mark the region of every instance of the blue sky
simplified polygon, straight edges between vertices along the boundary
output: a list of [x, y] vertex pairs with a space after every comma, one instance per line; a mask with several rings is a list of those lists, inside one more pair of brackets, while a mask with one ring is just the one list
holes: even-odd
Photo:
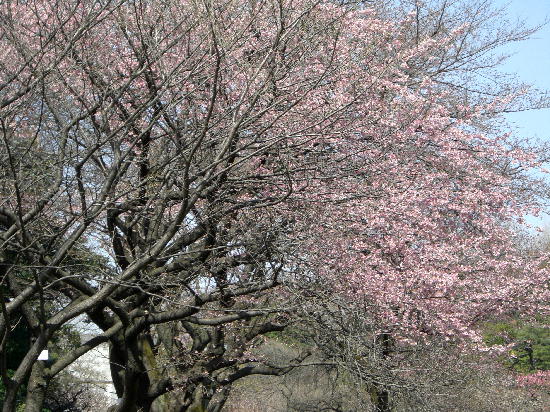
[[[548, 91], [550, 96], [550, 22], [544, 26], [528, 40], [511, 44], [502, 51], [513, 54], [502, 67], [503, 72], [517, 75], [519, 81], [530, 84], [533, 88], [543, 91]], [[550, 0], [493, 0], [496, 6], [506, 7], [507, 18], [511, 23], [520, 20], [533, 27], [543, 24], [550, 19]], [[517, 134], [521, 136], [528, 137], [550, 142], [550, 108], [508, 114], [506, 117]], [[550, 229], [550, 215], [544, 214], [538, 218], [527, 216], [527, 222], [534, 225], [544, 227], [547, 233]]]
[[[516, 74], [520, 80], [533, 85], [537, 89], [550, 91], [550, 24], [547, 24], [527, 41], [511, 44], [505, 50], [513, 54], [503, 67], [504, 72]], [[509, 21], [524, 20], [529, 26], [537, 26], [550, 19], [550, 0], [495, 0], [495, 5], [506, 7]], [[518, 132], [524, 135], [550, 141], [550, 109], [543, 109], [511, 114], [506, 117], [518, 128]]]

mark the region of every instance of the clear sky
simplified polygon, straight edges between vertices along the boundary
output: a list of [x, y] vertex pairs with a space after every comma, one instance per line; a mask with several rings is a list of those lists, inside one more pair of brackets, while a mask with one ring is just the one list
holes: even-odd
[[[511, 44], [502, 51], [513, 54], [503, 66], [504, 72], [517, 75], [520, 81], [531, 84], [533, 88], [543, 91], [547, 91], [550, 100], [550, 22], [544, 26], [528, 40]], [[495, 6], [506, 7], [508, 19], [512, 22], [520, 20], [533, 27], [543, 24], [550, 20], [550, 0], [494, 0]], [[506, 116], [518, 135], [550, 142], [550, 108], [511, 113]], [[544, 214], [536, 218], [527, 215], [527, 221], [531, 224], [544, 227], [547, 233], [550, 227], [550, 215]]]
[[[546, 24], [529, 40], [512, 44], [506, 48], [506, 52], [514, 53], [506, 63], [503, 68], [505, 72], [517, 74], [520, 80], [533, 85], [537, 89], [550, 91], [550, 24]], [[522, 20], [531, 26], [537, 26], [550, 19], [550, 0], [495, 0], [493, 4], [507, 8], [508, 17], [511, 21]], [[550, 109], [543, 109], [511, 114], [507, 117], [517, 127], [519, 132], [524, 135], [550, 141]]]

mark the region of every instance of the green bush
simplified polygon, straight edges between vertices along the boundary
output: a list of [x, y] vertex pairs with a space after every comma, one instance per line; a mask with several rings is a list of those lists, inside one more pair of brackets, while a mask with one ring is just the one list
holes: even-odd
[[531, 372], [535, 370], [550, 370], [550, 334], [549, 319], [540, 319], [538, 323], [526, 324], [516, 320], [497, 322], [492, 322], [486, 325], [484, 329], [484, 339], [486, 344], [490, 346], [497, 345], [513, 345], [505, 362], [507, 366], [521, 373]]

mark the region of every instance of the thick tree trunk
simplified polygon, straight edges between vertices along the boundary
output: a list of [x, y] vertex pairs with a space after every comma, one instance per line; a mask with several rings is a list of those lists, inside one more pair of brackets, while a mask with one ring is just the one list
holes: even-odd
[[205, 395], [205, 390], [203, 386], [199, 385], [194, 391], [192, 395], [191, 404], [187, 406], [182, 407], [179, 412], [207, 412], [207, 408], [209, 400]]
[[228, 399], [231, 388], [232, 387], [228, 386], [223, 388], [220, 392], [218, 392], [214, 395], [210, 401], [207, 406], [207, 412], [220, 412], [223, 407]]
[[[375, 385], [375, 406], [377, 412], [391, 412], [390, 403], [390, 394], [386, 386], [380, 385]], [[381, 347], [381, 351], [382, 359], [386, 360], [390, 357], [393, 350], [393, 339], [390, 333], [381, 333], [377, 338], [377, 342]]]
[[391, 412], [390, 405], [390, 395], [388, 391], [384, 388], [376, 388], [375, 401], [376, 412]]
[[[32, 368], [27, 387], [27, 393], [25, 401], [25, 412], [41, 412], [45, 398], [47, 386], [47, 382], [44, 378], [44, 362], [40, 361], [36, 361]], [[14, 384], [8, 385], [3, 403], [2, 412], [14, 412], [19, 405], [16, 405], [17, 393], [20, 385]]]
[[116, 410], [118, 412], [137, 412], [138, 410], [141, 412], [150, 412], [150, 403], [144, 405], [144, 398], [147, 394], [148, 385], [144, 385], [143, 378], [144, 380], [144, 373], [139, 362], [134, 353], [130, 350], [128, 353], [128, 357], [125, 365], [124, 378], [124, 392]]
[[15, 404], [17, 392], [17, 388], [13, 385], [9, 385], [6, 389], [5, 398], [3, 401], [3, 405], [2, 412], [14, 412], [15, 410]]
[[[138, 336], [122, 341], [124, 346], [120, 347], [111, 346], [110, 351], [111, 373], [118, 396], [120, 400], [117, 406], [113, 406], [112, 410], [119, 412], [130, 412], [134, 411], [147, 412], [151, 411], [152, 405], [158, 395], [151, 394], [151, 389], [163, 378], [159, 373], [152, 347], [147, 336]], [[156, 403], [155, 409], [166, 403], [164, 399]]]
[[36, 361], [32, 369], [27, 387], [27, 394], [25, 404], [25, 412], [41, 412], [45, 398], [48, 383], [44, 378], [44, 361]]

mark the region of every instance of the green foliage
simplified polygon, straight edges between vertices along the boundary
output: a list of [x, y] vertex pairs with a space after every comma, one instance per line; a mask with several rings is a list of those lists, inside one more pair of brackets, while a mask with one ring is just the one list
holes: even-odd
[[[10, 319], [10, 329], [6, 344], [6, 356], [8, 375], [11, 377], [30, 348], [31, 334], [29, 326], [20, 312], [16, 312]], [[108, 269], [108, 259], [97, 254], [89, 247], [81, 245], [72, 251], [63, 262], [64, 267], [70, 267], [73, 274], [78, 274], [83, 278], [92, 273], [96, 274]], [[68, 324], [63, 326], [58, 330], [50, 341], [47, 347], [49, 351], [49, 362], [53, 362], [65, 353], [80, 346], [80, 335], [73, 325]], [[27, 381], [18, 390], [16, 401], [16, 412], [24, 411]], [[31, 271], [22, 267], [17, 270], [16, 275], [21, 280], [31, 281], [34, 275]], [[48, 316], [56, 312], [58, 308], [59, 302], [46, 300], [44, 308]], [[62, 393], [63, 389], [56, 388], [54, 382], [50, 384], [47, 402], [58, 397], [58, 392]], [[6, 390], [0, 378], [0, 409], [2, 408]], [[38, 308], [38, 301], [29, 301], [33, 307]], [[5, 296], [9, 296], [9, 292], [4, 286], [2, 291]], [[48, 408], [43, 408], [41, 412], [53, 412]]]
[[538, 319], [538, 322], [533, 324], [525, 324], [515, 320], [509, 321], [493, 322], [485, 325], [484, 341], [488, 346], [499, 345], [513, 345], [505, 362], [507, 366], [519, 372], [531, 372], [534, 370], [550, 370], [550, 334], [549, 319]]
[[30, 334], [26, 325], [22, 319], [14, 319], [17, 323], [10, 332], [9, 337], [6, 343], [6, 361], [8, 369], [16, 369], [28, 350], [30, 345]]
[[[20, 411], [24, 410], [24, 403], [26, 392], [26, 388], [22, 386], [22, 387], [19, 388], [16, 398], [17, 411], [22, 410]], [[6, 389], [1, 379], [0, 380], [0, 409], [3, 405], [3, 401], [5, 398]], [[9, 377], [12, 377], [14, 373], [14, 370], [8, 368], [7, 372]]]
[[[26, 406], [24, 402], [20, 402], [22, 403], [18, 403], [16, 407], [16, 412], [24, 412]], [[46, 408], [42, 408], [42, 412], [52, 412], [50, 409]]]

